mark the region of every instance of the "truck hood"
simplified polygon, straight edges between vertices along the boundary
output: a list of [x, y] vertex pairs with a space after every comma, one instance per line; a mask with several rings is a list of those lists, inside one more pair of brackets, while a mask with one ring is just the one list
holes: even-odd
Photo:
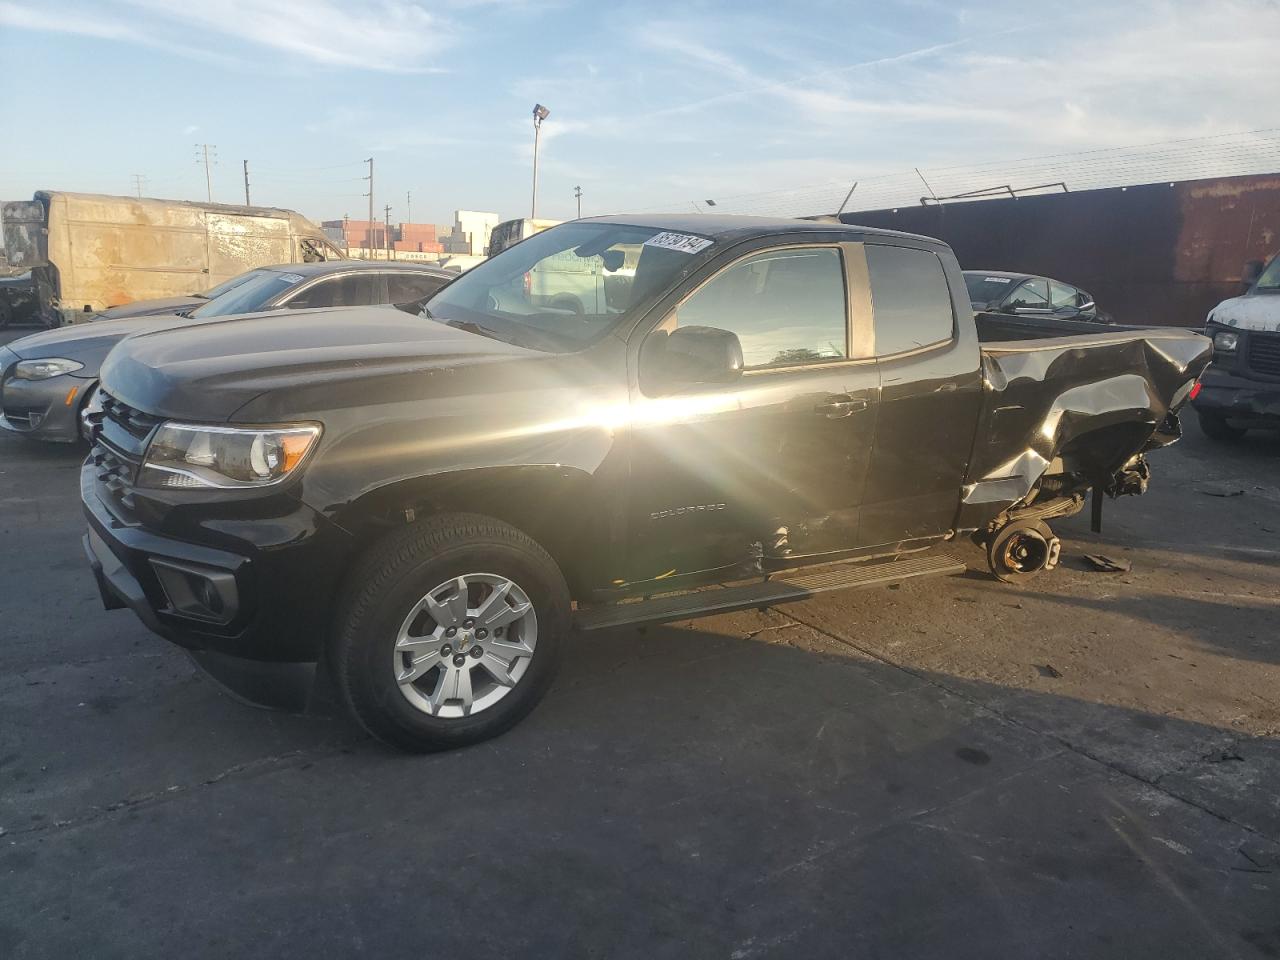
[[8, 348], [23, 359], [65, 358], [81, 362], [85, 367], [76, 374], [83, 377], [96, 376], [103, 360], [113, 347], [125, 337], [144, 330], [150, 331], [191, 322], [183, 318], [171, 314], [74, 324], [34, 334], [9, 343]]
[[[522, 358], [543, 358], [549, 356], [387, 307], [343, 307], [252, 314], [134, 336], [112, 353], [102, 368], [103, 389], [132, 407], [163, 417], [211, 421], [232, 419], [239, 410], [247, 423], [312, 415], [326, 409], [404, 398], [422, 389], [424, 374]], [[256, 399], [252, 411], [241, 410]]]
[[1280, 332], [1280, 293], [1245, 295], [1226, 300], [1217, 305], [1210, 313], [1208, 319], [1213, 322], [1246, 330], [1270, 332]]

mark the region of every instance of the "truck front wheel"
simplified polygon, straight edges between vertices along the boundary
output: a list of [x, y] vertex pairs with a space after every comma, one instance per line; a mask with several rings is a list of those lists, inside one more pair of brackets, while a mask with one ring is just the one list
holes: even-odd
[[374, 546], [356, 566], [340, 604], [340, 615], [330, 651], [336, 683], [351, 713], [371, 735], [401, 749], [423, 752], [469, 745], [503, 733], [531, 711], [551, 685], [571, 618], [568, 590], [560, 570], [546, 551], [524, 533], [498, 520], [472, 513], [435, 516], [395, 532]]

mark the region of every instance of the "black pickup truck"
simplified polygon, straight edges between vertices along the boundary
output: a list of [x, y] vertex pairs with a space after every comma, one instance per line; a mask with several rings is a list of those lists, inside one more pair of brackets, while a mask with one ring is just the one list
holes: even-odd
[[948, 246], [923, 237], [809, 221], [700, 216], [603, 218], [565, 223], [523, 241], [465, 274], [423, 304], [421, 315], [382, 310], [301, 311], [134, 336], [115, 349], [102, 369], [102, 408], [82, 475], [87, 553], [108, 608], [128, 607], [244, 698], [300, 708], [321, 663], [356, 718], [374, 735], [406, 749], [436, 749], [474, 742], [505, 730], [532, 709], [551, 681], [567, 633], [785, 602], [829, 590], [963, 571], [938, 545], [965, 534], [984, 544], [995, 575], [1012, 581], [1054, 566], [1059, 545], [1045, 521], [1080, 511], [1087, 491], [1142, 493], [1149, 477], [1144, 453], [1178, 437], [1177, 413], [1210, 357], [1210, 341], [1190, 331], [1131, 331], [981, 343], [962, 274]]

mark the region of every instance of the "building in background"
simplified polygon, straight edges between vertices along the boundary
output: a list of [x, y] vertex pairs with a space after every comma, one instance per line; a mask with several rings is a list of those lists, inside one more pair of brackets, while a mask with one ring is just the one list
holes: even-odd
[[441, 227], [442, 235], [440, 239], [446, 253], [480, 256], [486, 256], [491, 230], [499, 223], [499, 217], [496, 213], [461, 210], [456, 210], [454, 222], [448, 233], [444, 233], [445, 228]]
[[[454, 224], [438, 227], [434, 224], [402, 223], [391, 225], [389, 237], [385, 223], [376, 221], [371, 225], [368, 220], [345, 219], [324, 221], [322, 225], [326, 235], [355, 258], [378, 259], [387, 257], [390, 249], [390, 258], [433, 261], [448, 255], [464, 255], [470, 257], [486, 256], [491, 231], [500, 220], [496, 213], [456, 210]], [[372, 242], [372, 252], [365, 249]]]
[[988, 199], [955, 199], [938, 203], [927, 197], [920, 204], [845, 213], [838, 218], [845, 223], [900, 230], [939, 238], [951, 244], [964, 269], [1013, 271], [1053, 277], [1091, 291], [1100, 307], [1121, 324], [1203, 326], [1209, 309], [1240, 292], [1243, 264], [1252, 259], [1266, 260], [1280, 251], [1280, 175], [1250, 175]]
[[[354, 257], [376, 259], [386, 257], [389, 246], [393, 257], [417, 260], [421, 259], [434, 260], [445, 250], [437, 238], [437, 227], [433, 224], [411, 223], [391, 224], [389, 238], [386, 223], [375, 221], [371, 227], [369, 220], [344, 219], [324, 221], [322, 226], [327, 236]], [[368, 255], [365, 247], [372, 241], [372, 256]]]

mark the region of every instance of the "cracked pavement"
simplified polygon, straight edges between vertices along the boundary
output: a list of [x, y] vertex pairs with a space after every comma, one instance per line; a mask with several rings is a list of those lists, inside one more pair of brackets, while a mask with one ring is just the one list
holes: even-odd
[[[1280, 957], [1280, 439], [1262, 436], [1230, 450], [1210, 444], [1190, 422], [1185, 442], [1156, 456], [1150, 494], [1107, 505], [1104, 534], [1090, 535], [1085, 516], [1062, 523], [1064, 567], [1026, 587], [1003, 586], [979, 574], [834, 595], [771, 610], [572, 638], [562, 676], [540, 708], [507, 736], [464, 752], [404, 757], [374, 744], [335, 710], [306, 718], [250, 709], [232, 700], [125, 612], [102, 612], [78, 544], [77, 451], [0, 439], [0, 950], [4, 958], [436, 955], [444, 956], [687, 957]], [[1128, 574], [1090, 572], [1080, 555], [1101, 552], [1133, 561]], [[1228, 481], [1246, 492], [1231, 498], [1205, 496], [1198, 487]], [[956, 550], [981, 570], [976, 550]]]

